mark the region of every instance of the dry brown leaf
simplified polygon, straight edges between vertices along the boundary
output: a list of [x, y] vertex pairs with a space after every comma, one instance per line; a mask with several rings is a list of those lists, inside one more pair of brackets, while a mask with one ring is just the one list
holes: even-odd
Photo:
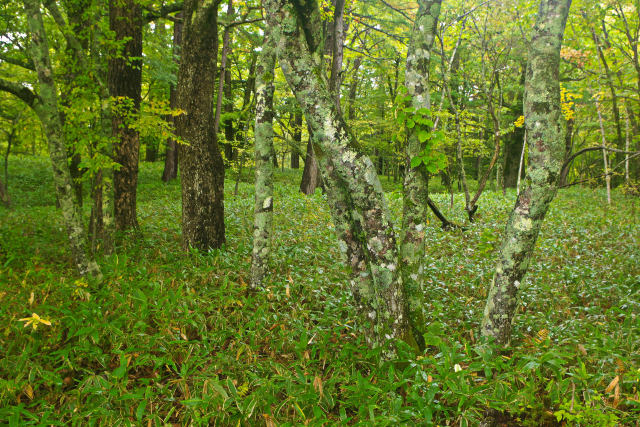
[[319, 375], [318, 377], [316, 374], [313, 384], [314, 390], [320, 394], [320, 396], [323, 396], [323, 384], [322, 380]]
[[582, 344], [578, 344], [578, 346], [577, 346], [580, 352], [585, 356], [587, 356], [587, 352], [585, 348]]
[[618, 377], [620, 376], [616, 376], [609, 384], [605, 390], [605, 393], [610, 393], [618, 384], [620, 378]]

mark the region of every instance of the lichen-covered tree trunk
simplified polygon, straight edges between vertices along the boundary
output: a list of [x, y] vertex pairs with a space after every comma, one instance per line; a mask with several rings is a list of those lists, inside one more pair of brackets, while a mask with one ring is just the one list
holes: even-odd
[[529, 161], [524, 187], [518, 197], [507, 223], [498, 257], [498, 261], [486, 304], [481, 328], [483, 336], [494, 338], [497, 343], [504, 346], [509, 344], [513, 320], [517, 304], [517, 292], [528, 267], [542, 222], [550, 204], [557, 191], [557, 181], [564, 155], [564, 120], [561, 112], [559, 78], [560, 51], [571, 0], [541, 0], [529, 49], [524, 98], [525, 123], [529, 148]]
[[[385, 347], [395, 339], [407, 339], [410, 334], [405, 313], [405, 299], [397, 263], [397, 251], [393, 226], [381, 185], [371, 160], [359, 151], [356, 143], [337, 109], [321, 65], [317, 34], [319, 18], [317, 2], [310, 2], [295, 8], [287, 0], [267, 0], [262, 4], [265, 8], [268, 24], [277, 43], [277, 56], [285, 77], [305, 115], [312, 131], [315, 151], [325, 178], [328, 195], [341, 248], [348, 256], [350, 265], [356, 265], [353, 285], [356, 289], [364, 332], [369, 344], [375, 347]], [[393, 354], [393, 348], [387, 348], [386, 356]], [[355, 233], [357, 226], [361, 226], [361, 232]]]
[[196, 0], [189, 0], [184, 3], [182, 53], [177, 87], [178, 95], [178, 107], [186, 112], [176, 118], [177, 132], [188, 145], [181, 145], [178, 158], [181, 172], [182, 198], [182, 228], [184, 245], [202, 250], [220, 247], [225, 241], [224, 210], [223, 202], [224, 190], [224, 167], [213, 124], [213, 105], [214, 87], [217, 65], [218, 38], [217, 19], [219, 0], [202, 3]]
[[113, 170], [114, 210], [115, 226], [117, 230], [138, 229], [136, 210], [139, 148], [139, 133], [132, 125], [139, 111], [141, 99], [142, 65], [142, 30], [143, 26], [141, 6], [139, 0], [109, 0], [109, 16], [110, 30], [114, 31], [116, 41], [122, 44], [122, 50], [112, 54], [108, 63], [108, 83], [110, 95], [114, 99], [115, 111], [112, 117], [112, 131], [115, 138], [114, 157], [119, 167]]
[[255, 196], [253, 242], [251, 273], [251, 286], [255, 288], [261, 285], [268, 269], [271, 247], [273, 212], [273, 167], [271, 159], [271, 155], [273, 148], [273, 107], [275, 62], [276, 56], [274, 42], [267, 26], [257, 69], [255, 88], [256, 94], [255, 127]]
[[[167, 182], [177, 178], [178, 164], [178, 150], [176, 140], [170, 137], [167, 141], [165, 163], [162, 177], [162, 181]], [[183, 12], [178, 12], [175, 17], [173, 32], [173, 55], [175, 59], [180, 58], [180, 51], [182, 36], [182, 32]], [[177, 94], [175, 86], [172, 84], [170, 87], [170, 93], [169, 100], [171, 109], [175, 109], [177, 106]], [[166, 118], [175, 124], [175, 119], [173, 115], [171, 115]]]
[[[423, 283], [426, 222], [429, 209], [428, 198], [428, 176], [424, 164], [414, 167], [410, 166], [411, 158], [418, 155], [423, 149], [415, 128], [407, 130], [406, 160], [407, 170], [405, 176], [403, 190], [403, 207], [402, 236], [400, 254], [403, 284], [407, 300], [408, 318], [416, 341], [421, 348], [425, 345], [421, 334], [424, 332], [422, 287]], [[411, 97], [411, 107], [417, 111], [422, 108], [430, 110], [429, 79], [429, 64], [442, 0], [421, 0], [417, 13], [407, 57], [405, 83], [408, 93]]]
[[67, 160], [67, 155], [62, 126], [58, 107], [57, 90], [53, 76], [53, 72], [49, 55], [49, 47], [42, 19], [39, 0], [24, 0], [24, 4], [31, 38], [31, 54], [38, 76], [40, 88], [39, 97], [31, 106], [40, 118], [47, 137], [56, 191], [62, 212], [75, 265], [80, 275], [100, 275], [100, 270], [96, 263], [89, 259], [86, 252], [86, 242], [87, 238], [73, 192], [73, 184]]

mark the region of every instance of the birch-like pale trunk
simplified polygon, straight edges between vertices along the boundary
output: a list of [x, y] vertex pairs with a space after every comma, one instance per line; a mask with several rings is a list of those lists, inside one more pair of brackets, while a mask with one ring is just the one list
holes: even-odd
[[516, 188], [517, 194], [518, 196], [520, 193], [520, 189], [521, 177], [524, 160], [524, 156], [526, 148], [527, 138], [527, 134], [525, 129], [523, 143], [521, 153], [519, 164], [517, 182]]
[[498, 256], [498, 261], [485, 308], [481, 331], [483, 336], [495, 339], [497, 344], [507, 346], [510, 341], [513, 320], [517, 305], [517, 294], [523, 277], [527, 271], [543, 219], [557, 191], [557, 179], [562, 166], [564, 154], [564, 121], [561, 110], [559, 79], [560, 51], [571, 0], [541, 0], [530, 44], [525, 85], [524, 104], [525, 123], [529, 147], [529, 159], [524, 187], [518, 197], [514, 208], [507, 222]]
[[[424, 145], [419, 141], [416, 126], [412, 129], [407, 128], [407, 141], [405, 162], [407, 166], [403, 188], [403, 211], [400, 259], [402, 278], [407, 306], [407, 316], [415, 339], [420, 348], [425, 347], [422, 335], [424, 331], [423, 292], [425, 253], [425, 237], [429, 207], [428, 200], [428, 174], [424, 164], [414, 168], [410, 166], [411, 158], [420, 154]], [[408, 93], [411, 97], [411, 107], [416, 111], [422, 108], [430, 109], [429, 78], [429, 67], [434, 39], [441, 7], [441, 0], [420, 0], [407, 56], [405, 83]]]
[[275, 63], [276, 57], [274, 41], [267, 25], [257, 68], [255, 88], [256, 94], [255, 126], [254, 130], [255, 140], [255, 195], [253, 241], [251, 273], [251, 287], [255, 288], [261, 285], [267, 271], [271, 250], [273, 211], [273, 168], [271, 156], [273, 149], [273, 108]]
[[412, 340], [405, 313], [405, 301], [401, 277], [398, 270], [396, 240], [385, 197], [373, 163], [359, 148], [338, 110], [321, 65], [318, 32], [320, 20], [317, 3], [311, 2], [296, 8], [287, 0], [265, 0], [263, 4], [269, 25], [277, 45], [276, 49], [278, 60], [288, 83], [292, 89], [312, 131], [315, 152], [326, 182], [327, 193], [340, 246], [352, 268], [352, 289], [365, 336], [371, 347], [384, 347], [384, 357], [394, 357], [393, 339]]
[[48, 42], [42, 18], [39, 0], [24, 0], [28, 26], [31, 37], [31, 55], [38, 77], [40, 88], [39, 94], [30, 105], [41, 120], [47, 138], [56, 191], [62, 212], [76, 269], [81, 276], [89, 275], [100, 276], [100, 270], [97, 264], [88, 258], [86, 250], [87, 235], [82, 223], [80, 212], [73, 191], [73, 184], [67, 160], [66, 146], [58, 106], [57, 91], [50, 59]]

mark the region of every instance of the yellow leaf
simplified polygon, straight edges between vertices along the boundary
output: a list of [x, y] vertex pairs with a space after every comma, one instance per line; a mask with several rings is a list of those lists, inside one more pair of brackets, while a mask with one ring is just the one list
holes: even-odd
[[27, 384], [24, 390], [25, 393], [30, 400], [33, 400], [34, 394], [31, 385]]

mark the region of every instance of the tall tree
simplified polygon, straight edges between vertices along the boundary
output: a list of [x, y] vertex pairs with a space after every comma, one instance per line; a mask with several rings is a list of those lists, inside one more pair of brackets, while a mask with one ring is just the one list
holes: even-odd
[[186, 0], [184, 4], [183, 38], [182, 51], [177, 87], [178, 97], [178, 108], [186, 112], [176, 118], [178, 135], [184, 139], [186, 144], [180, 146], [179, 157], [179, 165], [181, 172], [182, 198], [182, 228], [184, 245], [202, 250], [220, 247], [225, 241], [224, 208], [224, 173], [223, 160], [218, 146], [214, 123], [213, 104], [215, 79], [217, 68], [218, 39], [217, 16], [220, 0], [203, 3], [197, 0]]
[[8, 85], [7, 89], [27, 103], [36, 113], [41, 121], [47, 137], [56, 191], [62, 212], [76, 269], [80, 275], [100, 275], [100, 270], [96, 263], [88, 258], [86, 251], [86, 232], [82, 223], [80, 211], [73, 193], [72, 179], [67, 160], [67, 153], [58, 104], [58, 93], [56, 84], [53, 78], [54, 74], [49, 54], [49, 46], [41, 13], [39, 0], [25, 0], [24, 3], [31, 40], [31, 55], [35, 70], [37, 71], [40, 88], [39, 94], [32, 93], [29, 88], [19, 85]]
[[494, 338], [498, 344], [506, 346], [510, 341], [512, 324], [517, 304], [517, 293], [529, 265], [542, 222], [557, 191], [557, 181], [564, 155], [564, 121], [561, 110], [559, 76], [560, 52], [571, 0], [541, 0], [530, 44], [524, 95], [524, 112], [529, 152], [529, 162], [524, 186], [509, 217], [503, 236], [496, 269], [489, 292], [481, 328], [483, 336]]
[[142, 75], [142, 31], [143, 27], [142, 10], [139, 0], [109, 0], [109, 28], [115, 35], [115, 40], [118, 45], [118, 51], [112, 54], [108, 63], [108, 83], [110, 96], [114, 99], [114, 113], [112, 117], [112, 131], [116, 141], [114, 149], [114, 158], [118, 166], [113, 173], [114, 199], [114, 216], [116, 230], [125, 230], [138, 227], [136, 209], [139, 148], [139, 134], [133, 125], [140, 108]]
[[[178, 150], [176, 140], [170, 137], [167, 141], [165, 162], [162, 179], [165, 183], [176, 178], [178, 169]], [[180, 61], [180, 49], [182, 40], [183, 16], [182, 12], [178, 12], [175, 17], [173, 29], [173, 56], [176, 61]], [[175, 84], [171, 84], [169, 91], [170, 91], [170, 108], [174, 110], [177, 106], [177, 96]], [[175, 119], [173, 115], [169, 115], [168, 118], [173, 123], [175, 123]]]
[[256, 83], [255, 151], [255, 196], [253, 242], [251, 273], [251, 286], [255, 288], [261, 284], [267, 271], [271, 248], [271, 239], [273, 215], [273, 167], [271, 159], [273, 148], [273, 101], [274, 91], [275, 51], [274, 40], [267, 25], [257, 68]]
[[398, 269], [396, 240], [386, 201], [373, 162], [361, 152], [337, 108], [322, 67], [321, 20], [317, 2], [313, 1], [295, 7], [287, 0], [268, 0], [263, 3], [269, 25], [276, 40], [278, 60], [289, 85], [292, 89], [312, 131], [315, 152], [326, 182], [327, 193], [341, 249], [346, 255], [352, 274], [352, 290], [367, 341], [374, 347], [383, 346], [387, 357], [395, 353], [388, 345], [396, 339], [406, 339], [413, 342], [406, 318], [404, 292]]
[[[428, 210], [428, 171], [424, 162], [414, 166], [410, 159], [420, 155], [424, 148], [423, 132], [431, 130], [413, 121], [413, 126], [407, 126], [406, 171], [403, 189], [403, 205], [402, 236], [400, 253], [402, 269], [402, 278], [408, 303], [409, 321], [419, 345], [423, 347], [422, 332], [422, 285], [424, 277], [424, 267], [425, 233]], [[410, 107], [414, 114], [430, 116], [429, 72], [430, 58], [441, 7], [441, 0], [420, 0], [407, 57], [405, 83], [408, 94], [411, 98]]]

